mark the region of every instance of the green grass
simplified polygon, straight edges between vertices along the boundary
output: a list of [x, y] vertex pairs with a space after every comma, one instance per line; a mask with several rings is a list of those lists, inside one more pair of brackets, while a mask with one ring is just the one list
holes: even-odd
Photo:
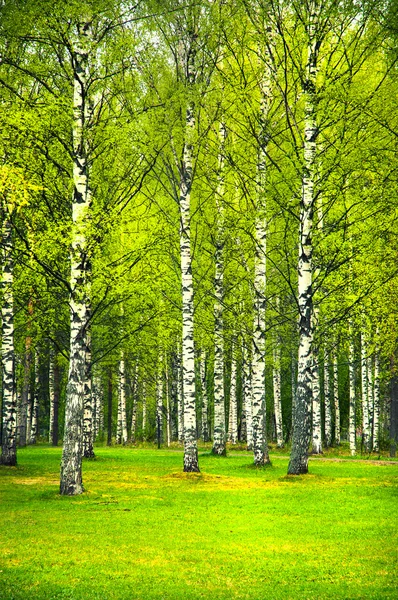
[[18, 451], [19, 466], [12, 468], [0, 467], [0, 600], [102, 599], [185, 600], [204, 598], [215, 600], [232, 599], [274, 600], [398, 598], [397, 574], [397, 484], [398, 464], [376, 464], [369, 462], [311, 460], [309, 476], [286, 477], [288, 458], [282, 454], [272, 454], [272, 467], [257, 470], [251, 467], [251, 456], [245, 452], [235, 452], [227, 458], [215, 458], [203, 451], [200, 457], [201, 474], [181, 474], [182, 456], [181, 452], [143, 448], [98, 448], [96, 460], [84, 463], [85, 494], [72, 498], [58, 496], [58, 476], [61, 449], [38, 446]]

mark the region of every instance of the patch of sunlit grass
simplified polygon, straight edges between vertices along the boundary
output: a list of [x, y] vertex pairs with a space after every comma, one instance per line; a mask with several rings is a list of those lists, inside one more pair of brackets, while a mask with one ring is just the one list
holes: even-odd
[[147, 446], [139, 448], [98, 448], [98, 459], [84, 463], [85, 494], [74, 498], [59, 497], [58, 490], [60, 450], [39, 445], [19, 451], [19, 465], [15, 468], [0, 467], [0, 600], [125, 600], [195, 600], [200, 598], [261, 600], [310, 599], [394, 599], [398, 596], [396, 572], [397, 524], [396, 512], [398, 464], [351, 461], [347, 454], [342, 462], [311, 458], [309, 475], [297, 477], [286, 476], [288, 458], [285, 449], [271, 454], [272, 465], [263, 469], [251, 468], [252, 456], [244, 450], [231, 449], [226, 459], [210, 456], [208, 445], [201, 447], [201, 474], [182, 473], [182, 455], [179, 447], [157, 450]]

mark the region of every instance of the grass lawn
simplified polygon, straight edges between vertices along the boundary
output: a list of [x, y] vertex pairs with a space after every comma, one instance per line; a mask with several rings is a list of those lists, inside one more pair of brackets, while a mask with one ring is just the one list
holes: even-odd
[[58, 476], [61, 450], [39, 445], [18, 451], [19, 466], [12, 468], [0, 467], [0, 600], [102, 599], [184, 600], [204, 598], [213, 600], [234, 599], [272, 600], [287, 599], [397, 599], [398, 518], [397, 463], [379, 464], [368, 461], [340, 461], [311, 459], [309, 476], [286, 477], [288, 457], [271, 453], [272, 467], [257, 470], [251, 467], [251, 455], [246, 452], [234, 452], [227, 458], [214, 458], [204, 449], [200, 456], [201, 474], [182, 474], [182, 452], [149, 448], [97, 448], [97, 459], [84, 463], [84, 483], [87, 491], [82, 496], [70, 498], [58, 496]]

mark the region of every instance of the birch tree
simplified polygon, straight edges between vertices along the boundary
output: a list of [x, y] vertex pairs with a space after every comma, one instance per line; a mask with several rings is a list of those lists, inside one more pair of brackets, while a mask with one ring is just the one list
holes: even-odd
[[312, 258], [313, 250], [312, 241], [313, 219], [315, 196], [316, 160], [317, 149], [316, 144], [318, 129], [316, 114], [317, 96], [317, 62], [321, 41], [318, 25], [318, 11], [321, 9], [317, 0], [310, 0], [306, 6], [308, 10], [306, 27], [307, 43], [307, 58], [306, 73], [303, 85], [303, 94], [305, 98], [302, 193], [300, 211], [298, 278], [299, 332], [298, 375], [293, 434], [292, 449], [287, 473], [296, 475], [308, 472], [308, 452], [310, 440], [310, 410], [312, 394], [312, 363], [313, 323]]

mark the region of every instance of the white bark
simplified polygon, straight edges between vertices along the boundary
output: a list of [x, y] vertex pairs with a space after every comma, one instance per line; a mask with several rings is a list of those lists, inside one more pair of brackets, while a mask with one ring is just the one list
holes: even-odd
[[333, 396], [334, 400], [335, 422], [335, 444], [338, 445], [340, 444], [340, 407], [339, 400], [338, 377], [338, 364], [337, 350], [334, 356], [333, 365]]
[[1, 283], [3, 299], [1, 312], [2, 318], [2, 377], [3, 393], [2, 416], [3, 421], [2, 438], [2, 453], [0, 459], [0, 464], [14, 467], [17, 463], [16, 434], [16, 395], [14, 373], [14, 326], [13, 303], [13, 259], [12, 230], [10, 218], [5, 214], [3, 208], [2, 243], [2, 276]]
[[137, 419], [138, 395], [138, 381], [139, 373], [138, 362], [138, 358], [135, 363], [133, 372], [132, 377], [131, 387], [132, 403], [131, 426], [131, 434], [130, 438], [132, 443], [135, 443], [136, 439]]
[[126, 388], [125, 365], [124, 352], [125, 351], [121, 350], [121, 357], [119, 363], [118, 386], [118, 411], [117, 430], [117, 434], [116, 443], [125, 445], [128, 440], [127, 426], [126, 407]]
[[[373, 363], [372, 358], [369, 354], [367, 357], [367, 374], [368, 380], [367, 384], [368, 396], [368, 406], [369, 428], [369, 444], [368, 442], [369, 449], [369, 453], [373, 447], [373, 438], [374, 416], [374, 386]], [[370, 349], [368, 347], [368, 352]]]
[[208, 403], [207, 380], [207, 355], [205, 352], [204, 360], [200, 362], [201, 389], [202, 391], [202, 433], [203, 441], [205, 442], [209, 441], [209, 430], [208, 407]]
[[368, 396], [367, 351], [368, 349], [365, 336], [363, 332], [361, 332], [361, 372], [362, 394], [362, 432], [363, 446], [366, 453], [370, 451], [369, 417]]
[[214, 314], [214, 342], [215, 346], [214, 363], [214, 426], [212, 454], [221, 456], [226, 454], [226, 441], [224, 383], [224, 349], [223, 326], [223, 276], [224, 264], [223, 260], [224, 246], [224, 210], [223, 206], [224, 186], [224, 157], [225, 149], [226, 131], [225, 124], [221, 121], [219, 132], [219, 141], [220, 149], [218, 159], [218, 187], [216, 197], [216, 202], [218, 214], [218, 222], [216, 240], [215, 263], [215, 272], [214, 291], [215, 295]]
[[353, 326], [353, 322], [350, 321], [349, 333], [350, 337], [349, 342], [349, 442], [351, 455], [355, 456], [356, 452], [356, 405], [355, 382], [355, 352]]
[[180, 246], [181, 268], [182, 298], [182, 363], [183, 371], [184, 433], [184, 472], [199, 472], [197, 442], [195, 376], [194, 327], [194, 293], [193, 286], [190, 226], [191, 222], [191, 194], [193, 179], [193, 141], [195, 129], [195, 105], [192, 98], [193, 88], [196, 76], [195, 67], [195, 52], [196, 36], [195, 32], [189, 32], [186, 42], [181, 48], [180, 62], [186, 73], [187, 105], [185, 115], [185, 138], [183, 148], [183, 155], [180, 174], [179, 206], [180, 212]]
[[251, 369], [251, 363], [249, 353], [246, 351], [244, 355], [244, 406], [246, 421], [246, 432], [247, 450], [252, 452], [253, 448], [253, 432], [252, 409], [252, 392]]
[[183, 379], [182, 374], [181, 357], [179, 349], [177, 352], [177, 410], [178, 432], [178, 441], [183, 443], [184, 435], [184, 428], [183, 423], [184, 413], [183, 390]]
[[255, 466], [261, 466], [269, 462], [266, 428], [265, 375], [265, 319], [266, 301], [265, 297], [266, 289], [266, 251], [267, 231], [265, 190], [266, 184], [266, 165], [268, 138], [269, 134], [267, 122], [272, 99], [271, 87], [272, 79], [271, 57], [268, 55], [260, 85], [259, 142], [257, 173], [257, 205], [255, 227], [255, 239], [256, 247], [255, 251], [254, 284], [255, 295], [254, 302], [253, 350], [252, 359], [252, 379], [253, 401], [252, 407], [253, 427], [253, 446], [254, 462]]
[[[85, 364], [84, 369], [84, 378], [83, 419], [83, 456], [90, 459], [95, 457], [93, 445], [94, 441], [93, 416], [93, 404], [92, 381], [92, 364], [91, 341], [91, 325], [90, 321], [91, 313], [91, 306], [87, 292], [90, 287], [90, 283], [86, 279], [86, 313], [85, 317], [86, 321], [86, 325], [84, 335], [85, 352], [84, 357]], [[88, 263], [86, 269], [86, 277], [90, 279], [91, 269]]]
[[274, 407], [275, 423], [277, 447], [281, 449], [284, 445], [283, 434], [282, 408], [281, 399], [281, 352], [279, 339], [274, 339], [273, 358], [273, 385]]
[[72, 209], [71, 251], [70, 258], [71, 263], [70, 282], [71, 295], [70, 300], [70, 354], [65, 414], [65, 428], [63, 450], [61, 464], [60, 491], [61, 495], [75, 495], [83, 492], [82, 477], [82, 438], [85, 368], [85, 351], [84, 334], [87, 321], [86, 312], [85, 274], [87, 254], [86, 226], [90, 201], [87, 160], [87, 128], [86, 119], [88, 112], [88, 58], [91, 39], [91, 22], [83, 20], [77, 27], [77, 33], [73, 49], [74, 84], [73, 105], [73, 179], [74, 187]]
[[236, 359], [234, 355], [234, 346], [232, 352], [231, 374], [230, 391], [230, 406], [229, 427], [228, 438], [231, 443], [235, 445], [238, 440], [238, 427], [237, 418], [238, 414], [237, 407], [237, 402], [236, 373]]
[[300, 320], [299, 327], [299, 346], [296, 408], [294, 418], [293, 438], [291, 455], [288, 470], [288, 474], [300, 474], [308, 472], [308, 454], [311, 436], [312, 365], [313, 323], [313, 302], [312, 279], [313, 271], [312, 260], [313, 250], [312, 241], [314, 202], [315, 196], [314, 189], [315, 185], [317, 148], [316, 143], [318, 132], [316, 113], [317, 95], [316, 84], [317, 60], [319, 49], [319, 41], [317, 37], [317, 1], [310, 1], [307, 30], [308, 39], [306, 77], [303, 89], [305, 97], [304, 120], [304, 140], [302, 190], [300, 217], [298, 274], [298, 299]]
[[35, 351], [34, 366], [34, 370], [35, 374], [34, 381], [33, 398], [31, 420], [30, 436], [29, 441], [30, 444], [37, 444], [38, 429], [39, 407], [39, 353], [37, 348]]
[[332, 421], [331, 398], [330, 371], [330, 358], [329, 351], [325, 346], [324, 353], [324, 398], [325, 420], [325, 443], [326, 447], [330, 447], [332, 443]]
[[312, 385], [312, 454], [322, 454], [322, 431], [321, 408], [321, 391], [319, 367], [319, 358], [318, 353], [313, 352], [313, 362]]
[[163, 442], [163, 370], [162, 357], [160, 354], [159, 359], [157, 372], [156, 393], [156, 422], [157, 434], [158, 448]]
[[170, 401], [169, 378], [168, 367], [166, 362], [165, 369], [165, 379], [166, 401], [166, 430], [167, 442], [167, 446], [170, 447], [171, 439], [171, 418]]
[[50, 406], [49, 423], [49, 442], [51, 445], [53, 441], [54, 421], [54, 349], [51, 345], [50, 351], [49, 368], [49, 402]]
[[380, 424], [380, 358], [378, 348], [376, 348], [375, 356], [374, 371], [374, 417], [373, 440], [373, 452], [379, 452]]

